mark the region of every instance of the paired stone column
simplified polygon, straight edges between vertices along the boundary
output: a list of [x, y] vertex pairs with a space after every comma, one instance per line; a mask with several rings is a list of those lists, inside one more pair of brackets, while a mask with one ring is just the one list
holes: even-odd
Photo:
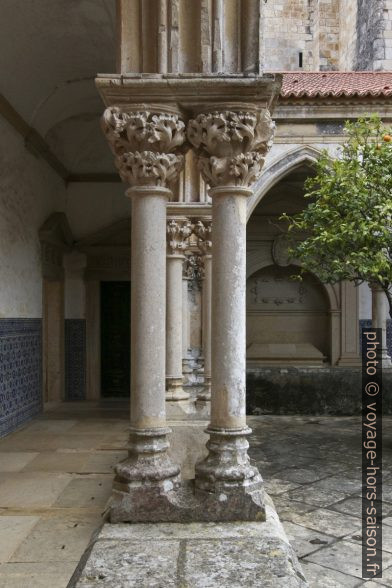
[[182, 362], [183, 356], [183, 285], [183, 266], [185, 259], [184, 251], [187, 247], [189, 238], [192, 233], [192, 226], [189, 220], [185, 218], [173, 218], [167, 220], [167, 303], [166, 326], [166, 399], [170, 401], [185, 400], [189, 399], [189, 393], [185, 392], [183, 388]]
[[166, 282], [166, 206], [171, 194], [170, 186], [176, 180], [183, 165], [181, 150], [185, 142], [185, 125], [181, 118], [181, 113], [173, 108], [142, 105], [121, 108], [117, 107], [108, 108], [103, 115], [103, 128], [115, 157], [115, 162], [122, 179], [131, 186], [127, 193], [132, 201], [131, 323], [131, 423], [128, 447], [129, 457], [117, 465], [111, 508], [111, 522], [126, 521], [154, 520], [154, 503], [161, 504], [165, 493], [179, 486], [179, 467], [172, 462], [167, 452], [168, 447], [165, 404], [166, 322], [165, 318]]
[[188, 292], [189, 288], [188, 261], [187, 255], [185, 257], [183, 265], [182, 284], [182, 354], [182, 362], [183, 382], [185, 382], [191, 371], [189, 364], [190, 359], [189, 355], [190, 339], [190, 325], [189, 302], [189, 296]]
[[382, 346], [381, 350], [382, 364], [383, 368], [392, 368], [392, 363], [391, 358], [388, 352], [387, 343], [387, 334], [386, 330], [387, 324], [388, 314], [386, 302], [386, 297], [384, 291], [380, 285], [375, 283], [371, 284], [372, 298], [372, 318], [373, 328], [379, 328], [382, 332]]
[[196, 490], [225, 496], [221, 500], [227, 500], [227, 494], [234, 491], [237, 506], [243, 512], [252, 512], [261, 519], [264, 515], [262, 480], [257, 468], [251, 466], [247, 451], [248, 445], [247, 437], [251, 432], [246, 423], [246, 392], [245, 388], [246, 368], [246, 243], [247, 199], [252, 193], [250, 187], [260, 175], [266, 154], [272, 142], [274, 125], [267, 110], [261, 110], [254, 104], [241, 104], [200, 114], [188, 124], [188, 138], [199, 154], [199, 165], [204, 178], [211, 188], [213, 236], [212, 251], [212, 314], [211, 318], [212, 344], [212, 370], [211, 421], [207, 431], [210, 437], [207, 447], [209, 451], [207, 458], [196, 466]]
[[212, 224], [211, 219], [204, 219], [196, 222], [194, 228], [194, 232], [198, 239], [198, 246], [203, 256], [204, 268], [204, 274], [202, 294], [202, 343], [204, 362], [204, 390], [198, 394], [197, 400], [202, 403], [211, 401], [211, 312], [212, 290], [212, 257], [211, 253], [212, 245]]

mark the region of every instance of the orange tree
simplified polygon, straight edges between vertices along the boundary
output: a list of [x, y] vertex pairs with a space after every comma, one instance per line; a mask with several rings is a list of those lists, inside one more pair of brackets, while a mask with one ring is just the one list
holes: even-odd
[[316, 164], [316, 173], [305, 182], [305, 197], [310, 201], [303, 211], [294, 216], [282, 215], [289, 223], [289, 232], [294, 237], [290, 253], [300, 261], [303, 268], [314, 273], [325, 283], [335, 283], [341, 280], [349, 280], [358, 283], [366, 282], [380, 284], [388, 299], [391, 318], [392, 315], [392, 129], [385, 126], [376, 114], [353, 122], [347, 122], [345, 126], [346, 138], [336, 159], [324, 151]]

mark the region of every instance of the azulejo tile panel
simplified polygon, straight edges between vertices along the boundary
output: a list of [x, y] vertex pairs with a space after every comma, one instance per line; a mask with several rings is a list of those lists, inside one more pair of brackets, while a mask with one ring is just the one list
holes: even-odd
[[0, 437], [11, 432], [41, 412], [42, 408], [42, 319], [0, 319]]
[[86, 396], [86, 323], [85, 319], [65, 319], [65, 400], [84, 400]]

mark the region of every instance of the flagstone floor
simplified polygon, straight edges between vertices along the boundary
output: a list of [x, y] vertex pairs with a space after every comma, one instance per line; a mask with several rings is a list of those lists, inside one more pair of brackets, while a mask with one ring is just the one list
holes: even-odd
[[[92, 536], [100, 527], [105, 504], [110, 494], [114, 466], [125, 454], [124, 448], [127, 434], [127, 409], [120, 404], [69, 403], [47, 408], [45, 413], [20, 430], [0, 440], [0, 588], [65, 588]], [[312, 588], [355, 587], [365, 585], [361, 578], [361, 520], [360, 509], [361, 467], [359, 418], [258, 416], [248, 418], [253, 430], [251, 441], [251, 456], [258, 464], [287, 533], [298, 555], [305, 574]], [[384, 418], [384, 578], [365, 583], [367, 587], [392, 586], [392, 418]], [[196, 423], [180, 425], [195, 429]]]

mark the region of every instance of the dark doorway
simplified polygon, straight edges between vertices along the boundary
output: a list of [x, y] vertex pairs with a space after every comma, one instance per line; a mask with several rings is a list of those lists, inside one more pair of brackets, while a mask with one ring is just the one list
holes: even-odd
[[130, 282], [123, 281], [121, 282], [101, 282], [101, 394], [103, 398], [129, 398], [130, 384]]

